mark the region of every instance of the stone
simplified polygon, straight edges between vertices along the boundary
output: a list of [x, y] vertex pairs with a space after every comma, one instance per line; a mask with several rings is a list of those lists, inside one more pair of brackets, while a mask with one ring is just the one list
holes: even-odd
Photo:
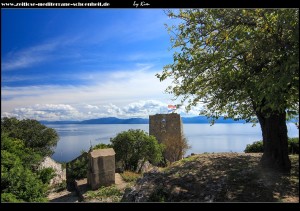
[[181, 159], [184, 155], [180, 151], [174, 149], [174, 146], [180, 147], [183, 137], [183, 130], [182, 121], [180, 115], [176, 113], [172, 113], [170, 114], [162, 114], [150, 115], [149, 118], [149, 135], [151, 135], [155, 136], [159, 143], [162, 143], [166, 145], [166, 148], [164, 154], [165, 159], [166, 159], [171, 162], [174, 162]]
[[89, 158], [89, 162], [87, 178], [88, 184], [91, 188], [92, 190], [96, 190], [102, 186], [108, 186], [114, 184], [115, 184], [115, 153], [112, 147], [107, 149], [100, 149], [94, 150], [90, 152], [88, 158]]
[[41, 169], [46, 168], [50, 168], [54, 169], [55, 173], [55, 177], [50, 180], [50, 185], [58, 184], [61, 183], [66, 180], [66, 170], [62, 168], [62, 165], [51, 158], [47, 156], [44, 159], [40, 164], [38, 168], [41, 170]]

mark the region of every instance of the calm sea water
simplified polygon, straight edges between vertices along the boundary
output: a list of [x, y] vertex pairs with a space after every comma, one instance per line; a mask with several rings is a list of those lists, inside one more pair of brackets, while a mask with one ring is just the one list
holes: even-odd
[[[241, 152], [245, 149], [246, 145], [262, 139], [260, 124], [252, 128], [252, 124], [216, 124], [212, 126], [208, 124], [184, 124], [183, 129], [186, 136], [191, 147], [187, 152], [186, 155], [193, 153], [214, 152]], [[82, 150], [87, 151], [91, 145], [93, 146], [99, 143], [103, 143], [108, 144], [110, 139], [116, 136], [117, 133], [131, 129], [141, 129], [149, 133], [149, 124], [99, 124], [84, 124], [76, 125], [78, 124], [55, 125], [48, 124], [47, 126], [53, 128], [58, 132], [60, 139], [55, 150], [55, 152], [52, 158], [57, 161], [62, 161], [67, 162], [75, 158], [80, 155]], [[289, 138], [290, 137], [299, 137], [299, 132], [295, 125], [291, 123], [287, 124]]]

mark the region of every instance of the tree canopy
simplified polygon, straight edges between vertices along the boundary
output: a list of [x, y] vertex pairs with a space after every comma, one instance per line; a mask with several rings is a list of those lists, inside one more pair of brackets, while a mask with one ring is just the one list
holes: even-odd
[[252, 121], [258, 110], [266, 115], [286, 111], [298, 111], [299, 105], [299, 9], [188, 9], [177, 12], [167, 11], [168, 16], [180, 20], [180, 24], [176, 26], [170, 26], [168, 29], [171, 35], [172, 48], [178, 51], [173, 54], [174, 63], [165, 66], [162, 74], [157, 74], [161, 81], [168, 77], [173, 79], [173, 84], [168, 87], [167, 91], [182, 99], [181, 103], [187, 102], [186, 110], [200, 103], [204, 103], [202, 114], [216, 118], [222, 115], [232, 118]]
[[299, 9], [184, 9], [177, 12], [167, 11], [169, 17], [179, 20], [179, 24], [168, 27], [171, 38], [172, 48], [176, 49], [173, 55], [173, 63], [165, 66], [163, 72], [156, 75], [161, 81], [170, 78], [174, 81], [166, 90], [181, 100], [181, 105], [186, 103], [186, 109], [189, 110], [201, 102], [203, 106], [201, 113], [212, 118], [212, 122], [222, 115], [238, 120], [243, 119], [249, 122], [259, 122], [262, 130], [264, 153], [260, 163], [264, 166], [286, 172], [290, 171], [291, 165], [288, 155], [288, 142], [286, 122], [286, 118], [299, 113]]
[[47, 201], [46, 197], [46, 193], [49, 181], [53, 178], [53, 169], [45, 169], [39, 170], [36, 168], [38, 164], [42, 158], [40, 154], [36, 153], [33, 149], [26, 147], [23, 141], [15, 138], [7, 137], [9, 136], [1, 131], [1, 202], [43, 202]]
[[143, 131], [138, 129], [136, 130], [130, 129], [130, 130], [119, 133], [117, 136], [110, 140], [112, 144], [112, 146], [116, 153], [116, 161], [122, 163], [125, 170], [131, 170], [135, 171], [137, 167], [140, 160], [143, 162], [147, 161], [147, 160], [153, 164], [159, 163], [162, 159], [162, 154], [163, 146], [160, 144], [158, 142], [154, 136], [150, 136]]
[[57, 145], [58, 135], [54, 129], [48, 128], [35, 120], [18, 120], [15, 118], [3, 118], [1, 121], [1, 202], [43, 202], [47, 201], [46, 195], [50, 180], [55, 176], [54, 171], [52, 168], [39, 169], [40, 163], [44, 157], [53, 154], [53, 147]]
[[54, 152], [54, 147], [56, 147], [58, 139], [58, 135], [54, 129], [46, 127], [46, 126], [40, 123], [36, 120], [29, 119], [19, 120], [15, 118], [2, 118], [1, 121], [1, 130], [7, 133], [8, 136], [12, 138], [16, 138], [24, 141], [25, 146], [34, 150], [43, 156], [51, 156]]

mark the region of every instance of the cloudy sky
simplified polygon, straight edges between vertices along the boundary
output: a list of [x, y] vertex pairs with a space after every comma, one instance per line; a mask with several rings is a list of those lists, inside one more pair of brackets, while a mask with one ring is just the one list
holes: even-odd
[[[172, 101], [172, 96], [165, 94], [164, 90], [171, 83], [170, 79], [161, 83], [154, 75], [162, 71], [163, 66], [172, 62], [172, 51], [167, 50], [171, 47], [169, 36], [164, 24], [173, 24], [174, 20], [169, 19], [161, 9], [63, 9], [3, 9], [1, 17], [2, 26], [1, 33], [2, 37], [1, 48], [1, 117], [33, 118], [40, 120], [80, 120], [113, 116], [121, 118], [136, 117], [146, 117], [150, 114], [167, 112], [167, 104], [177, 104]], [[189, 114], [185, 114], [183, 109], [178, 110], [182, 115], [197, 115], [199, 110], [195, 107]]]

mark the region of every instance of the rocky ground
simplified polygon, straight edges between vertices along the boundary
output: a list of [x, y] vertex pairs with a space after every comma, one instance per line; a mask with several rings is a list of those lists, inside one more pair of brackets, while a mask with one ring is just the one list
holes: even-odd
[[[116, 174], [116, 185], [101, 191], [100, 189], [87, 197], [83, 192], [84, 202], [148, 202], [233, 202], [299, 202], [299, 155], [289, 155], [292, 162], [292, 170], [290, 175], [286, 175], [261, 169], [258, 164], [262, 154], [258, 153], [211, 153], [195, 155], [176, 162], [166, 168], [153, 168], [150, 172], [144, 173], [144, 176], [136, 181], [136, 183], [126, 183], [119, 174]], [[78, 197], [75, 192], [64, 191], [50, 193], [48, 197], [50, 202], [78, 202]], [[110, 195], [107, 198], [99, 197], [99, 191], [102, 194]], [[91, 197], [94, 193], [95, 197]]]
[[139, 179], [133, 188], [127, 188], [122, 199], [123, 202], [144, 202], [148, 201], [155, 202], [161, 202], [165, 201], [170, 202], [299, 202], [299, 155], [293, 155], [289, 156], [292, 162], [292, 171], [290, 175], [286, 175], [261, 169], [258, 164], [262, 154], [258, 153], [213, 153], [209, 154], [203, 154], [195, 155], [177, 162], [166, 168], [153, 170], [149, 173], [145, 173], [143, 178]]

